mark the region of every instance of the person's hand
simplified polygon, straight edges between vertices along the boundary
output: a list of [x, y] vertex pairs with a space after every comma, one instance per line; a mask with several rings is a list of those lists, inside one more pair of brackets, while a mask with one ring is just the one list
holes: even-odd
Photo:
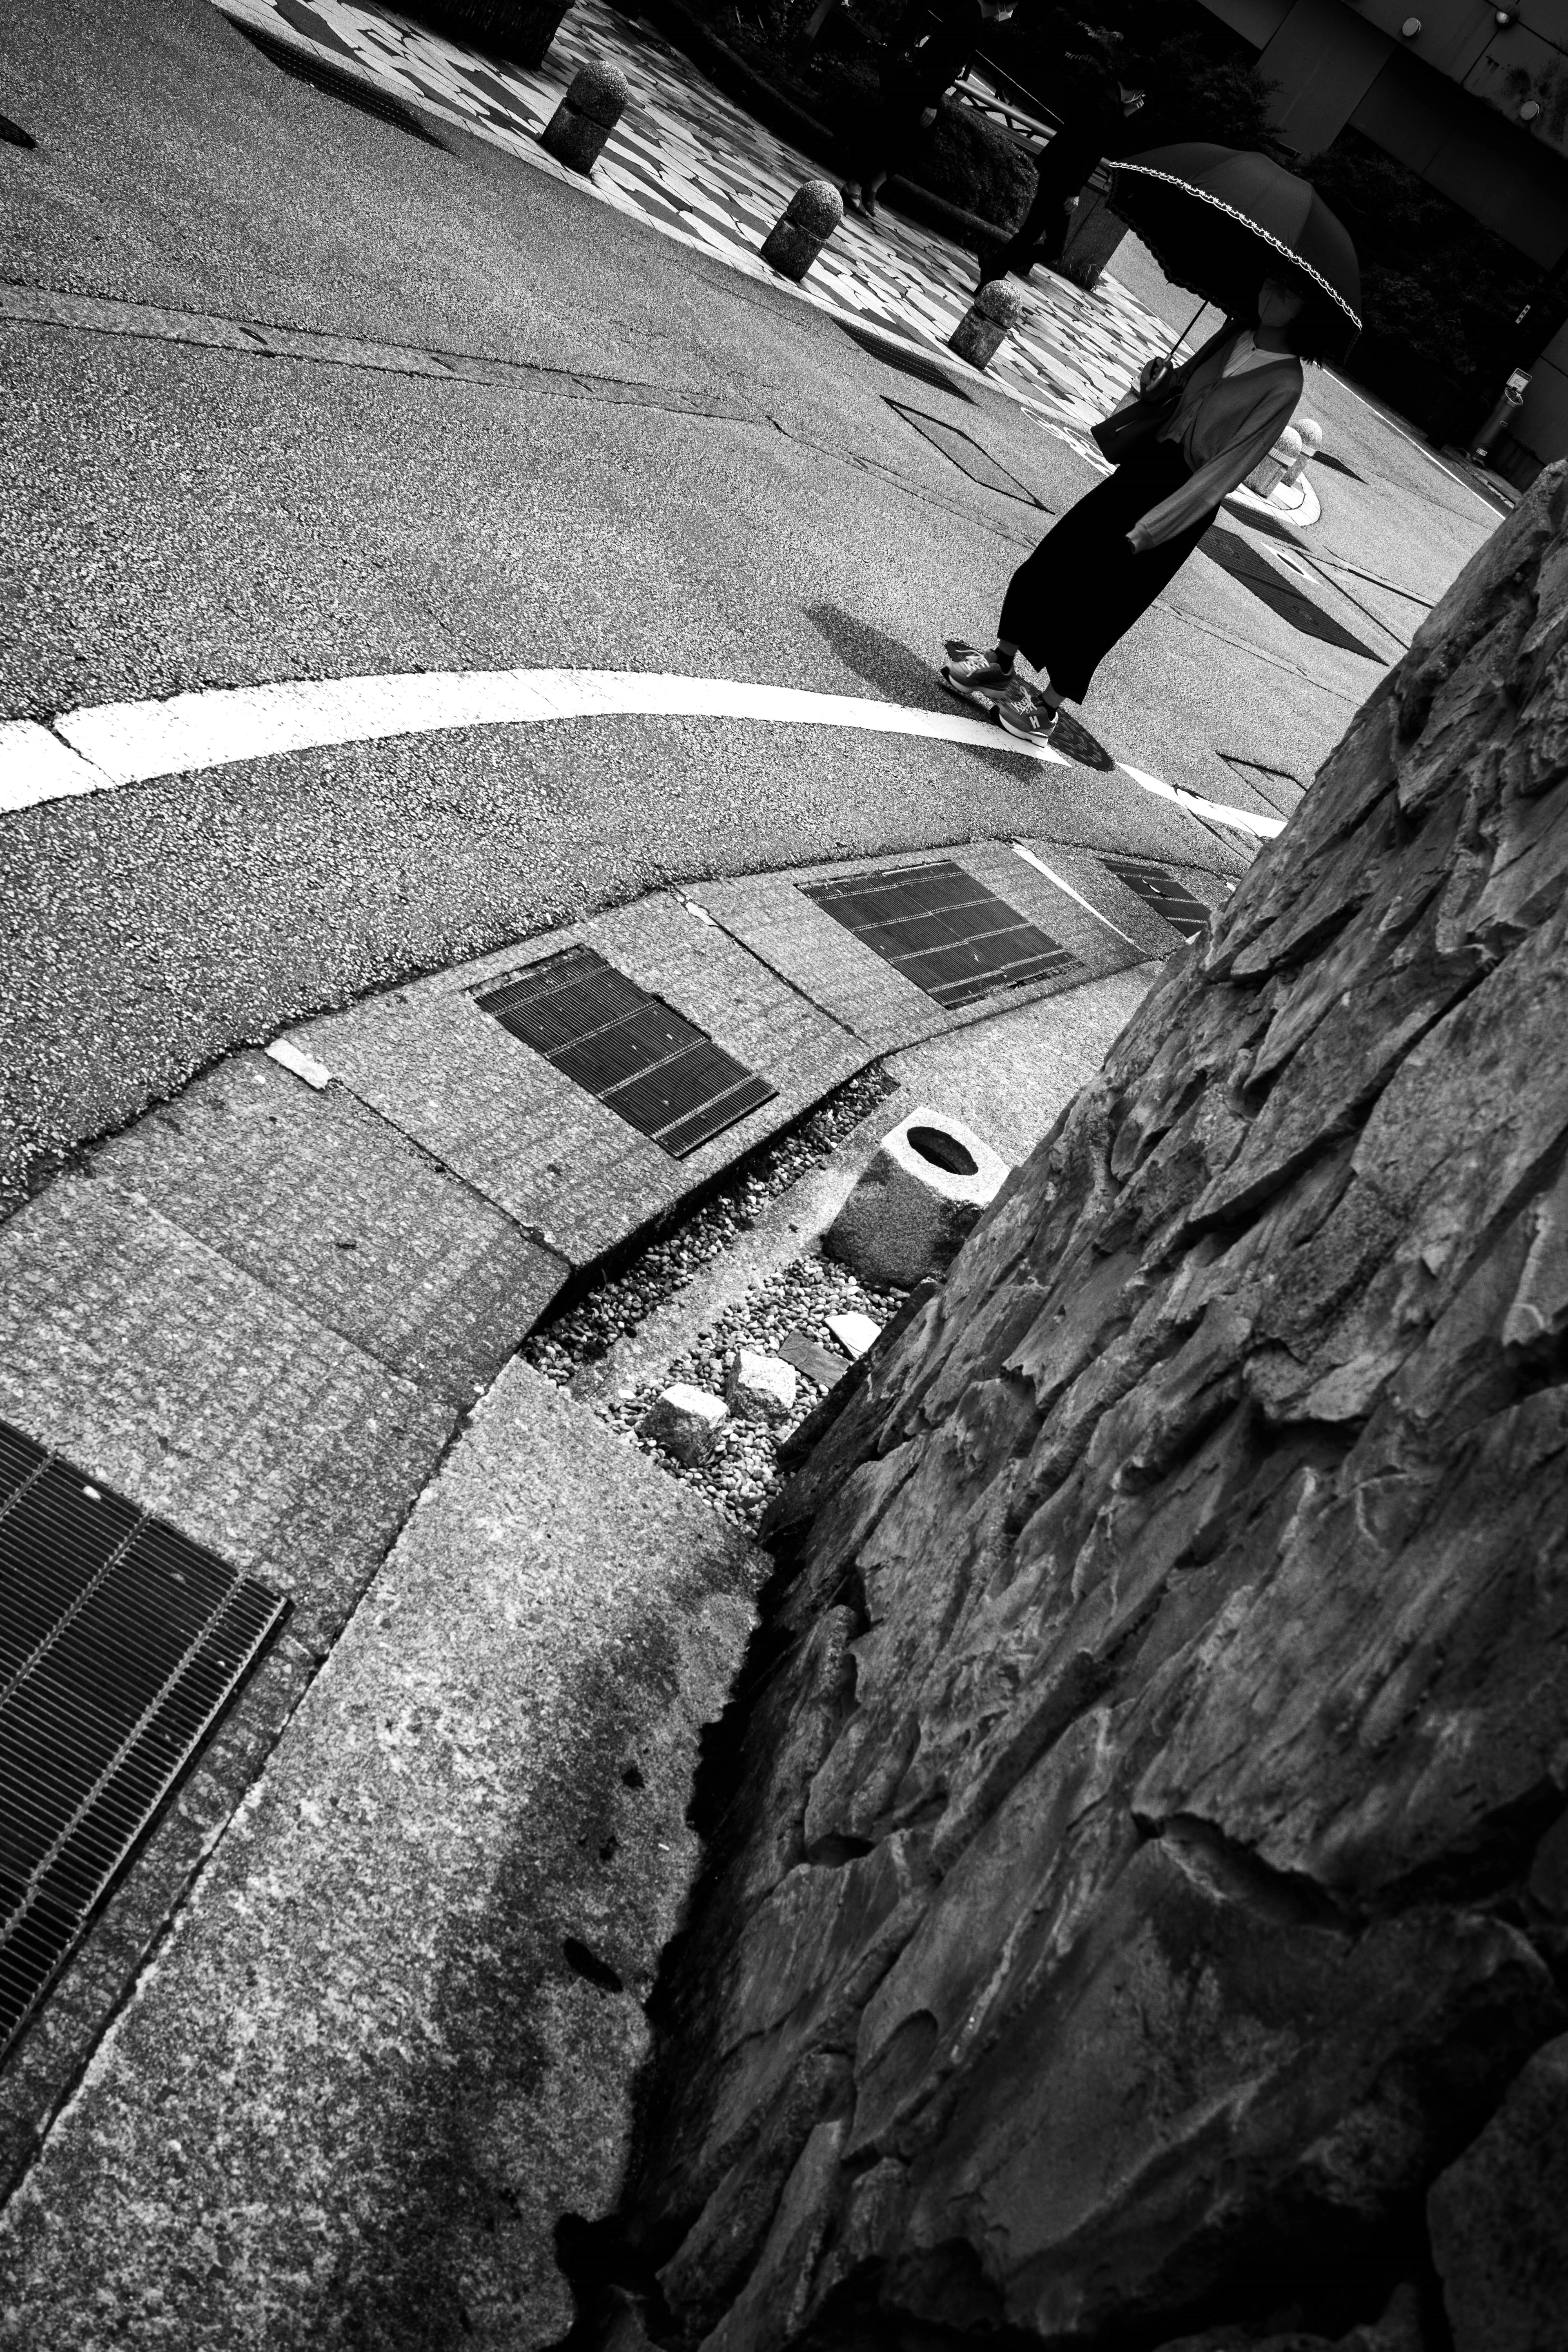
[[1139, 376], [1139, 389], [1142, 396], [1148, 397], [1160, 389], [1173, 373], [1170, 362], [1164, 358], [1156, 356], [1144, 363]]

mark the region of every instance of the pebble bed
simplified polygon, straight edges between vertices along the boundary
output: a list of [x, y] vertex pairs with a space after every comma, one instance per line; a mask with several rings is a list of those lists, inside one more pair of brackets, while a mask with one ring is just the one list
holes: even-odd
[[[691, 1349], [630, 1399], [590, 1399], [594, 1409], [624, 1437], [752, 1532], [781, 1481], [778, 1449], [818, 1402], [823, 1391], [798, 1371], [796, 1404], [787, 1420], [765, 1425], [730, 1416], [707, 1462], [682, 1465], [636, 1429], [658, 1392], [681, 1381], [723, 1397], [727, 1369], [742, 1348], [773, 1356], [791, 1332], [802, 1332], [842, 1355], [826, 1325], [826, 1317], [854, 1310], [885, 1325], [906, 1299], [902, 1290], [871, 1291], [814, 1245], [721, 1316]], [[879, 1068], [848, 1081], [795, 1129], [763, 1147], [677, 1226], [656, 1238], [631, 1265], [543, 1325], [525, 1343], [522, 1353], [536, 1370], [568, 1389], [580, 1368], [598, 1360], [754, 1223], [759, 1213], [810, 1167], [823, 1160], [894, 1088]]]
[[522, 1346], [523, 1359], [559, 1385], [567, 1386], [581, 1365], [602, 1357], [706, 1265], [710, 1264], [755, 1223], [758, 1213], [810, 1167], [822, 1161], [896, 1087], [881, 1067], [874, 1066], [832, 1093], [805, 1120], [759, 1148], [688, 1215], [652, 1240], [630, 1265], [539, 1327]]
[[884, 1326], [905, 1302], [906, 1291], [869, 1291], [848, 1269], [824, 1256], [816, 1245], [724, 1313], [690, 1351], [675, 1361], [653, 1382], [626, 1401], [600, 1401], [596, 1409], [633, 1444], [672, 1475], [695, 1487], [751, 1532], [780, 1484], [779, 1448], [817, 1403], [824, 1391], [798, 1371], [796, 1405], [787, 1419], [772, 1424], [748, 1422], [732, 1413], [721, 1428], [714, 1451], [705, 1462], [690, 1466], [679, 1464], [636, 1429], [656, 1395], [673, 1383], [687, 1383], [723, 1398], [727, 1370], [742, 1348], [773, 1356], [789, 1333], [804, 1331], [825, 1347], [843, 1355], [826, 1324], [826, 1317], [855, 1310]]

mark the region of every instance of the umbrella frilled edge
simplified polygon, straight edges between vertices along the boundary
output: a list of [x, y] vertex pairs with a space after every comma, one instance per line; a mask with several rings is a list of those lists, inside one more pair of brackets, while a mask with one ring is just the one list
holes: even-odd
[[[1136, 218], [1118, 198], [1123, 175], [1134, 175], [1142, 181], [1163, 183], [1229, 218], [1279, 255], [1293, 269], [1310, 281], [1330, 304], [1342, 326], [1341, 335], [1335, 338], [1332, 356], [1342, 356], [1363, 330], [1363, 320], [1327, 278], [1284, 240], [1265, 228], [1244, 211], [1177, 174], [1143, 163], [1121, 161], [1110, 164], [1110, 183], [1106, 200], [1110, 209], [1122, 218], [1147, 244], [1163, 268], [1167, 268], [1166, 257], [1158, 250], [1146, 224]], [[1178, 276], [1173, 280], [1207, 299], [1215, 299], [1205, 288]]]

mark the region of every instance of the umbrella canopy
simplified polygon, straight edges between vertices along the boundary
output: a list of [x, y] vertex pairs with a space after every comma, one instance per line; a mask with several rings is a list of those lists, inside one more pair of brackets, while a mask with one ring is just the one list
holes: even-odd
[[1360, 331], [1360, 270], [1352, 241], [1341, 222], [1309, 183], [1263, 154], [1206, 142], [1181, 142], [1138, 154], [1113, 164], [1109, 206], [1139, 235], [1173, 281], [1243, 320], [1255, 317], [1258, 287], [1269, 273], [1296, 279], [1309, 298], [1296, 337], [1304, 356], [1343, 357]]

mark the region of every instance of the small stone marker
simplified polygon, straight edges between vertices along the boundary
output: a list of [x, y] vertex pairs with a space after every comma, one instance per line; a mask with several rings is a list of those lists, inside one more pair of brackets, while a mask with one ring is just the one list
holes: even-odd
[[818, 1387], [826, 1391], [835, 1385], [849, 1370], [848, 1362], [831, 1349], [825, 1347], [808, 1333], [799, 1330], [789, 1333], [780, 1344], [780, 1355]]
[[578, 69], [557, 109], [540, 135], [544, 149], [570, 169], [589, 174], [629, 99], [629, 86], [624, 74], [614, 67], [592, 62]]
[[956, 1120], [921, 1107], [888, 1132], [823, 1240], [827, 1253], [848, 1265], [867, 1286], [910, 1288], [924, 1277], [943, 1271], [1009, 1172], [1007, 1164], [977, 1135]]
[[1301, 444], [1300, 452], [1284, 477], [1285, 487], [1294, 486], [1300, 478], [1307, 466], [1322, 447], [1322, 427], [1313, 419], [1300, 416], [1292, 421]]
[[826, 1318], [827, 1328], [851, 1357], [858, 1359], [867, 1354], [879, 1335], [883, 1326], [869, 1317], [851, 1310]]
[[1284, 481], [1294, 478], [1293, 467], [1299, 473], [1302, 454], [1302, 439], [1293, 425], [1287, 425], [1268, 455], [1247, 478], [1247, 487], [1265, 499]]
[[689, 1466], [702, 1463], [711, 1454], [721, 1425], [728, 1418], [728, 1409], [720, 1398], [685, 1383], [676, 1383], [659, 1394], [638, 1424], [638, 1433], [652, 1439], [677, 1460]]
[[1026, 315], [1028, 305], [1023, 289], [1008, 278], [989, 280], [980, 287], [970, 307], [949, 339], [949, 347], [961, 358], [981, 371], [985, 369], [1004, 341]]
[[741, 1418], [752, 1422], [784, 1421], [795, 1407], [797, 1382], [795, 1370], [783, 1358], [742, 1349], [727, 1374], [726, 1395], [730, 1409]]
[[795, 193], [761, 248], [763, 259], [780, 274], [795, 282], [801, 282], [843, 219], [843, 204], [839, 190], [825, 179], [805, 182]]

